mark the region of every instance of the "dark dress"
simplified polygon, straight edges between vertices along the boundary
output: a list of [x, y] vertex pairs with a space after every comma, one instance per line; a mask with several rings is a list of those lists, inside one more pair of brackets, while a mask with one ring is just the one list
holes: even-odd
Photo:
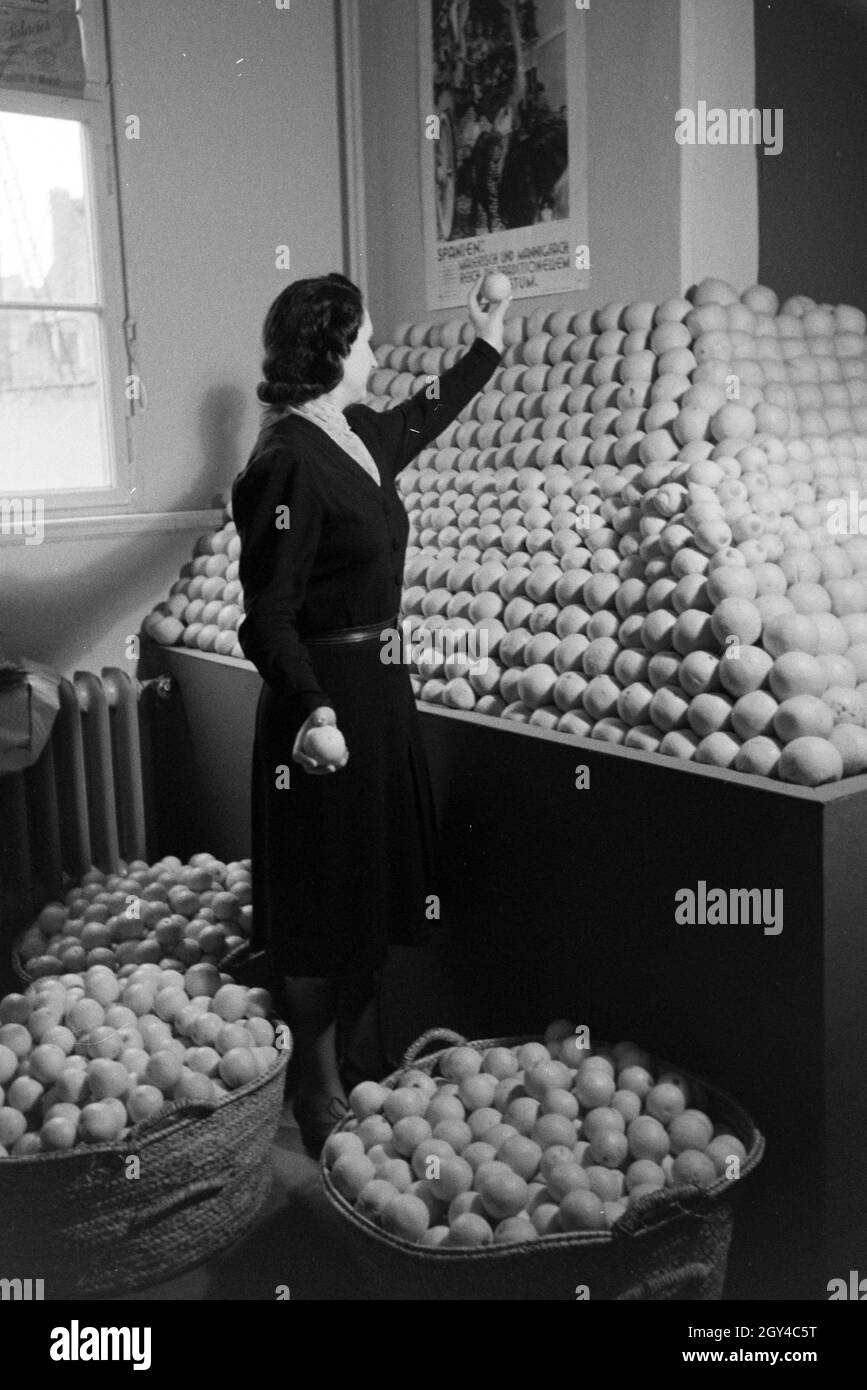
[[[262, 430], [247, 465], [232, 487], [233, 516], [241, 541], [240, 575], [246, 601], [239, 643], [264, 680], [257, 712], [252, 781], [253, 945], [266, 947], [276, 970], [289, 976], [337, 976], [381, 967], [389, 944], [417, 944], [425, 939], [427, 895], [437, 892], [435, 827], [431, 789], [407, 664], [383, 663], [381, 640], [341, 645], [305, 646], [304, 638], [334, 630], [379, 623], [390, 629], [399, 610], [409, 522], [395, 483], [396, 475], [443, 431], [491, 377], [501, 354], [477, 338], [460, 361], [439, 377], [439, 400], [429, 400], [426, 389], [382, 414], [360, 404], [348, 406], [344, 415], [378, 464], [381, 487], [312, 420], [290, 413]], [[322, 704], [332, 706], [349, 749], [348, 765], [330, 776], [309, 776], [291, 757], [297, 731], [309, 714]]]

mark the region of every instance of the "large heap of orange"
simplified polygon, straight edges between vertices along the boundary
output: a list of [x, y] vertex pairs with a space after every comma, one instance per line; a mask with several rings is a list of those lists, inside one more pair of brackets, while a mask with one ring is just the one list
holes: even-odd
[[[398, 479], [411, 522], [403, 607], [418, 696], [425, 701], [747, 772], [814, 786], [867, 771], [867, 510], [860, 505], [867, 492], [867, 322], [862, 310], [795, 297], [780, 306], [774, 291], [757, 285], [743, 292], [709, 278], [687, 299], [607, 305], [597, 311], [543, 310], [507, 319], [507, 351], [486, 389]], [[146, 625], [156, 638], [240, 656], [235, 634], [241, 614], [234, 529], [228, 511], [223, 529], [200, 543], [192, 568]], [[461, 355], [472, 335], [470, 324], [451, 322], [401, 326], [395, 344], [379, 346], [368, 403], [382, 410], [426, 387]]]

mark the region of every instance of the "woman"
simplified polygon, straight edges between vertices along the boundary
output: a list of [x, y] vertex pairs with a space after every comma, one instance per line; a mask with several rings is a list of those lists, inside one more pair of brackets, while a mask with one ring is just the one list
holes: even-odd
[[[376, 361], [370, 346], [372, 324], [357, 286], [338, 273], [292, 283], [271, 305], [264, 325], [264, 377], [257, 394], [271, 408], [246, 467], [233, 486], [233, 515], [242, 543], [240, 566], [246, 609], [238, 640], [264, 680], [257, 713], [252, 795], [254, 931], [284, 978], [300, 1073], [294, 1111], [307, 1146], [315, 1153], [346, 1105], [336, 1043], [336, 1016], [341, 986], [369, 995], [389, 945], [423, 940], [427, 894], [434, 892], [434, 825], [431, 792], [407, 665], [383, 663], [385, 636], [396, 627], [409, 522], [394, 482], [400, 471], [451, 422], [488, 380], [501, 359], [506, 301], [483, 311], [477, 284], [467, 300], [477, 339], [457, 364], [405, 402], [381, 414], [360, 403]], [[339, 731], [346, 745], [318, 750], [307, 743], [309, 732], [325, 725]]]

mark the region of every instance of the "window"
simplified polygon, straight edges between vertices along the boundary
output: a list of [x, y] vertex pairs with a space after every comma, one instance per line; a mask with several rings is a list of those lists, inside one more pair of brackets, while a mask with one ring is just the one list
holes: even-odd
[[132, 402], [127, 399], [128, 366], [117, 193], [101, 6], [86, 0], [82, 6], [89, 83], [82, 99], [0, 88], [0, 497], [40, 497], [46, 512], [129, 506], [132, 485], [127, 448], [127, 421]]

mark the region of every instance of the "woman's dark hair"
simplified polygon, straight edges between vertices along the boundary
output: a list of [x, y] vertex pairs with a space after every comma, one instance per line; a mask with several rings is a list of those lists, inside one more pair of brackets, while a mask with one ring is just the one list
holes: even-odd
[[364, 310], [361, 292], [353, 282], [340, 273], [334, 272], [327, 275], [299, 280], [285, 288], [272, 303], [267, 313], [263, 330], [264, 357], [262, 367], [264, 379], [256, 388], [259, 399], [276, 411], [301, 404], [333, 389], [343, 377], [342, 359], [347, 356], [363, 322]]

